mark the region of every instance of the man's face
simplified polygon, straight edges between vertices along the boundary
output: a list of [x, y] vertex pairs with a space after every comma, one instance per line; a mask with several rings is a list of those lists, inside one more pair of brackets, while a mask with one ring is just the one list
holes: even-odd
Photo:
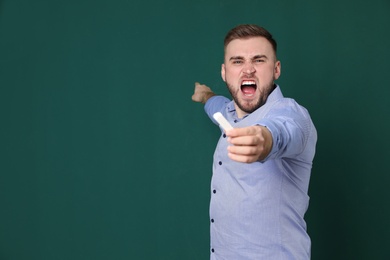
[[268, 96], [273, 89], [274, 81], [279, 78], [281, 71], [281, 67], [280, 62], [276, 60], [275, 52], [267, 39], [263, 37], [254, 37], [245, 39], [235, 39], [228, 44], [225, 49], [225, 53], [224, 64], [222, 64], [221, 74], [222, 78], [226, 83], [235, 103], [237, 114], [240, 118], [247, 114], [251, 113], [260, 107], [265, 103]]

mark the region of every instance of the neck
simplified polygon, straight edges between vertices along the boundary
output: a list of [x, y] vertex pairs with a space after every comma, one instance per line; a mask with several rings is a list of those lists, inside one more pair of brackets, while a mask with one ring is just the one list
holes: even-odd
[[242, 118], [248, 114], [248, 113], [245, 112], [241, 110], [235, 102], [234, 101], [234, 105], [236, 110], [237, 117], [241, 119]]

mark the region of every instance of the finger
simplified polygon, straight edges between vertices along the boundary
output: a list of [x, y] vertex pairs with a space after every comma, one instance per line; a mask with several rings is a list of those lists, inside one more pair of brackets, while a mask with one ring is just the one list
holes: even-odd
[[191, 98], [192, 98], [193, 101], [197, 102], [201, 102], [201, 94], [200, 96], [201, 88], [201, 84], [199, 82], [195, 82], [194, 94], [193, 94]]
[[252, 127], [236, 128], [235, 128], [227, 132], [227, 136], [233, 137], [242, 136], [248, 136], [255, 135], [261, 132], [261, 129], [257, 126], [250, 126]]
[[261, 152], [263, 151], [263, 147], [257, 146], [229, 146], [228, 148], [228, 152], [232, 154], [238, 155], [253, 156], [260, 156]]
[[245, 163], [251, 163], [257, 161], [258, 158], [255, 156], [247, 156], [239, 155], [228, 153], [229, 158], [235, 161]]
[[232, 137], [228, 137], [227, 141], [232, 144], [236, 146], [252, 146], [261, 145], [264, 141], [265, 140], [261, 137], [263, 136], [252, 135], [254, 136], [244, 136]]

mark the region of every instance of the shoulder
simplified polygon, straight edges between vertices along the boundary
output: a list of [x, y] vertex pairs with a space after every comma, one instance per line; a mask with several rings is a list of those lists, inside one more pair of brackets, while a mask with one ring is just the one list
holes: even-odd
[[232, 101], [227, 98], [223, 96], [213, 96], [206, 102], [205, 106], [205, 110], [208, 111], [223, 111], [221, 110], [229, 104]]
[[298, 116], [298, 115], [306, 117], [310, 117], [308, 110], [303, 106], [301, 105], [295, 100], [291, 98], [286, 98], [284, 97], [282, 98], [274, 101], [270, 106], [268, 115], [273, 116], [275, 116], [275, 114], [281, 114], [286, 116], [290, 115], [294, 115]]

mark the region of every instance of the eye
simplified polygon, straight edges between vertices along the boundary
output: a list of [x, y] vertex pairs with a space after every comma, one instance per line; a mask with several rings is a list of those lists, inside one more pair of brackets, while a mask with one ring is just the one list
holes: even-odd
[[255, 59], [255, 63], [261, 63], [265, 61], [264, 59]]
[[231, 63], [236, 64], [241, 64], [244, 62], [241, 60], [233, 60], [233, 62]]

